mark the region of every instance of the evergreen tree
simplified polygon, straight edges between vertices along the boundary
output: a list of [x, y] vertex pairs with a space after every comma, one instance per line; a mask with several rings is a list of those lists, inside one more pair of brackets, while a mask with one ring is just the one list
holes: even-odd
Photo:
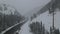
[[[23, 21], [25, 17], [24, 17], [20, 14], [19, 13], [16, 9], [8, 5], [4, 4], [3, 4], [1, 5], [0, 6], [0, 32], [8, 28], [9, 27], [10, 27], [18, 23], [20, 23], [20, 21]], [[9, 6], [11, 9], [8, 9]], [[13, 10], [14, 9], [16, 10]]]
[[34, 23], [30, 24], [30, 28], [32, 33], [35, 34], [45, 34], [44, 31], [45, 33], [45, 29], [43, 25], [42, 27], [42, 21], [41, 23], [37, 22], [32, 22]]
[[57, 34], [59, 34], [59, 29], [55, 29], [54, 33]]

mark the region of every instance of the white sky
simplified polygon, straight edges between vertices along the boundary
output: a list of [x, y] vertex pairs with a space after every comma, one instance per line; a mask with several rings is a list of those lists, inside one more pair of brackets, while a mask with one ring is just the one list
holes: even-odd
[[16, 8], [20, 13], [24, 15], [25, 14], [30, 11], [31, 11], [35, 8], [44, 6], [44, 5], [50, 1], [51, 0], [0, 0], [0, 3], [5, 3], [10, 5]]

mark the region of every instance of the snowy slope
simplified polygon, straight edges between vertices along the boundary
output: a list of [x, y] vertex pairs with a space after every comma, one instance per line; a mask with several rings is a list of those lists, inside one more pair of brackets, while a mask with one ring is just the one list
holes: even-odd
[[[49, 31], [50, 30], [50, 26], [52, 26], [52, 14], [51, 16], [47, 10], [46, 12], [42, 14], [36, 18], [31, 21], [30, 20], [27, 22], [22, 26], [20, 31], [19, 34], [32, 34], [30, 31], [29, 24], [31, 24], [31, 22], [37, 22], [35, 21], [41, 22], [41, 20], [44, 25], [45, 25], [45, 29]], [[60, 15], [59, 17], [60, 13], [59, 11], [60, 11], [60, 10], [56, 10], [57, 11], [55, 15], [55, 27], [58, 28], [59, 28], [60, 31]]]
[[[32, 21], [32, 22], [37, 21], [41, 22], [41, 20], [43, 24], [45, 24], [46, 31], [47, 29], [49, 31], [51, 25], [52, 27], [52, 20], [53, 22], [52, 18], [52, 14], [51, 16], [48, 11], [44, 13], [39, 16]], [[60, 11], [59, 13], [60, 10], [55, 10], [57, 11], [54, 18], [55, 18], [55, 22], [54, 20], [55, 24], [55, 27], [60, 29], [59, 25], [60, 27]]]

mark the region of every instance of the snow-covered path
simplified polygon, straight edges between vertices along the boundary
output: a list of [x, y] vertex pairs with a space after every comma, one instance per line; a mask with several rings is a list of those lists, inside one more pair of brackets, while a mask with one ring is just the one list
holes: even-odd
[[18, 33], [21, 34], [30, 34], [32, 33], [28, 31], [30, 31], [29, 26], [30, 21], [27, 21], [21, 28], [20, 32]]

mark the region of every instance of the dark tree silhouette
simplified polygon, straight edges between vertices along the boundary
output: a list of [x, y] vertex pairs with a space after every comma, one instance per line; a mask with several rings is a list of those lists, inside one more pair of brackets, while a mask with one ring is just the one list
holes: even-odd
[[42, 21], [41, 23], [37, 22], [32, 22], [32, 24], [30, 24], [30, 28], [32, 33], [35, 34], [45, 34], [44, 31], [45, 33], [45, 29], [43, 25], [42, 26]]
[[[2, 4], [2, 6], [0, 5], [0, 32], [3, 31], [6, 29], [14, 25], [14, 24], [20, 23], [21, 21], [23, 21], [25, 17], [20, 14], [14, 7], [15, 11], [12, 11], [13, 9], [10, 9], [8, 10], [9, 5], [7, 8], [6, 4]], [[6, 9], [8, 12], [7, 13], [10, 12], [11, 14], [7, 14], [3, 12], [6, 12]], [[2, 6], [4, 6], [2, 7]], [[5, 7], [3, 8], [3, 7]], [[13, 14], [14, 13], [14, 14]]]

